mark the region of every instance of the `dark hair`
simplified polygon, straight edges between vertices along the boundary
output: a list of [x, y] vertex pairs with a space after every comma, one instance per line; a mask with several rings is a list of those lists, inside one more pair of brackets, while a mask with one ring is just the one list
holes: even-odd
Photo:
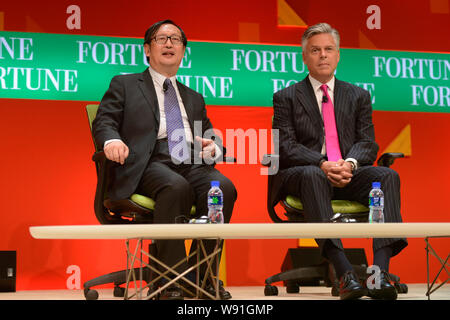
[[187, 46], [187, 39], [183, 30], [176, 24], [171, 20], [163, 20], [153, 24], [150, 28], [146, 31], [144, 39], [144, 43], [150, 44], [151, 40], [162, 25], [167, 24], [169, 24], [173, 25], [179, 29], [181, 33], [184, 48], [185, 47]]

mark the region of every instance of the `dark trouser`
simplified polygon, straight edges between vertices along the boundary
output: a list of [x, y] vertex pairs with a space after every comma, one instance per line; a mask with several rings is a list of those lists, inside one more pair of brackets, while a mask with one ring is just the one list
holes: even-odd
[[[220, 187], [224, 195], [224, 204], [223, 211], [225, 224], [230, 221], [237, 193], [233, 183], [212, 166], [203, 164], [173, 164], [168, 151], [167, 140], [160, 140], [157, 144], [137, 189], [138, 193], [149, 196], [155, 200], [154, 223], [165, 224], [174, 224], [176, 218], [183, 215], [188, 216], [192, 206], [196, 205], [196, 216], [207, 215], [207, 194], [210, 188], [210, 182], [214, 180], [220, 181]], [[157, 257], [170, 267], [186, 256], [184, 240], [156, 240]], [[204, 241], [207, 253], [212, 253], [216, 240]], [[177, 272], [184, 272], [188, 264], [184, 263], [177, 268]], [[197, 248], [197, 241], [194, 241], [191, 247], [191, 252]], [[191, 259], [193, 264], [197, 259]], [[200, 268], [203, 273], [205, 268]]]
[[[321, 169], [316, 166], [298, 166], [286, 169], [282, 172], [284, 191], [289, 194], [299, 197], [302, 202], [304, 207], [305, 217], [308, 222], [329, 222], [333, 214], [331, 203], [331, 199], [342, 199], [356, 201], [364, 205], [368, 205], [368, 196], [372, 186], [372, 182], [380, 182], [382, 190], [384, 194], [384, 212], [385, 222], [402, 222], [400, 211], [400, 180], [398, 175], [394, 170], [384, 167], [363, 166], [356, 170], [350, 183], [345, 188], [337, 188], [333, 187]], [[391, 246], [393, 257], [408, 245], [406, 239], [390, 238], [373, 238], [373, 248], [374, 252], [379, 249], [386, 246]], [[317, 242], [324, 256], [323, 248], [326, 241], [331, 241], [338, 248], [343, 249], [341, 239], [316, 239]]]

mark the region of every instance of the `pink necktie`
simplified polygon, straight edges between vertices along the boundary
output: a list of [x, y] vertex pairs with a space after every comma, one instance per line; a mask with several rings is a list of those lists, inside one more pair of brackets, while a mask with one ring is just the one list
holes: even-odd
[[324, 84], [320, 87], [325, 97], [322, 101], [322, 111], [324, 124], [325, 134], [326, 150], [329, 161], [336, 161], [342, 158], [339, 145], [339, 141], [337, 131], [333, 104], [327, 90], [328, 86]]

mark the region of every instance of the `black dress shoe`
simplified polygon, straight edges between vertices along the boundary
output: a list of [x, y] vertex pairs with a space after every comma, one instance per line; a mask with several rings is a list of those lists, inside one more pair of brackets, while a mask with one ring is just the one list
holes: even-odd
[[176, 286], [172, 285], [166, 288], [160, 293], [159, 300], [183, 300], [184, 298], [183, 294], [182, 289]]
[[367, 294], [367, 289], [365, 289], [363, 285], [359, 282], [358, 276], [352, 271], [348, 271], [340, 278], [339, 295], [341, 300], [350, 300], [357, 299]]
[[[368, 293], [367, 295], [373, 299], [388, 300], [396, 300], [397, 298], [397, 291], [395, 287], [390, 283], [390, 279], [389, 275], [386, 271], [382, 270], [380, 273], [379, 278], [379, 286], [378, 288], [368, 289]], [[377, 285], [377, 281], [375, 285]]]
[[[223, 286], [223, 283], [220, 279], [219, 281], [219, 298], [222, 300], [227, 300], [232, 298], [230, 292], [226, 291]], [[204, 290], [214, 297], [216, 297], [215, 287], [211, 286], [213, 285], [208, 284], [205, 288]], [[200, 292], [199, 297], [199, 299], [211, 299], [211, 298], [202, 292]], [[195, 289], [192, 290], [195, 292]]]
[[[226, 291], [223, 286], [223, 283], [220, 279], [219, 281], [219, 296], [221, 300], [227, 300], [232, 298], [230, 292]], [[205, 289], [206, 291], [215, 297], [216, 296], [215, 287], [211, 286], [213, 285], [208, 285]]]

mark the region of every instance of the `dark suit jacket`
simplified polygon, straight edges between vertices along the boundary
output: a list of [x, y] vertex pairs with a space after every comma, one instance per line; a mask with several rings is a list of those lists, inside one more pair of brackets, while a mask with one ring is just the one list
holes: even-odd
[[[141, 73], [115, 76], [112, 80], [108, 89], [102, 99], [95, 119], [93, 123], [93, 133], [97, 145], [102, 148], [106, 140], [113, 139], [120, 139], [129, 147], [130, 153], [124, 165], [112, 165], [108, 174], [110, 181], [107, 195], [113, 200], [127, 199], [136, 189], [156, 144], [160, 118], [158, 102], [153, 82], [148, 69]], [[204, 100], [200, 94], [178, 82], [178, 87], [190, 124], [191, 130], [194, 130], [194, 121], [202, 121], [202, 135], [207, 129], [212, 129], [212, 125], [207, 115]], [[222, 149], [220, 139], [216, 137], [215, 143]]]
[[[283, 196], [281, 192], [283, 170], [295, 166], [318, 165], [321, 160], [327, 158], [321, 153], [324, 137], [324, 125], [313, 89], [308, 77], [303, 80], [275, 93], [273, 97], [274, 116], [273, 123], [273, 128], [279, 130], [280, 171], [273, 180], [271, 204], [275, 204]], [[376, 159], [378, 147], [375, 141], [370, 94], [366, 90], [346, 82], [336, 79], [334, 93], [334, 109], [341, 153], [343, 158], [355, 158], [360, 165], [372, 165]]]

